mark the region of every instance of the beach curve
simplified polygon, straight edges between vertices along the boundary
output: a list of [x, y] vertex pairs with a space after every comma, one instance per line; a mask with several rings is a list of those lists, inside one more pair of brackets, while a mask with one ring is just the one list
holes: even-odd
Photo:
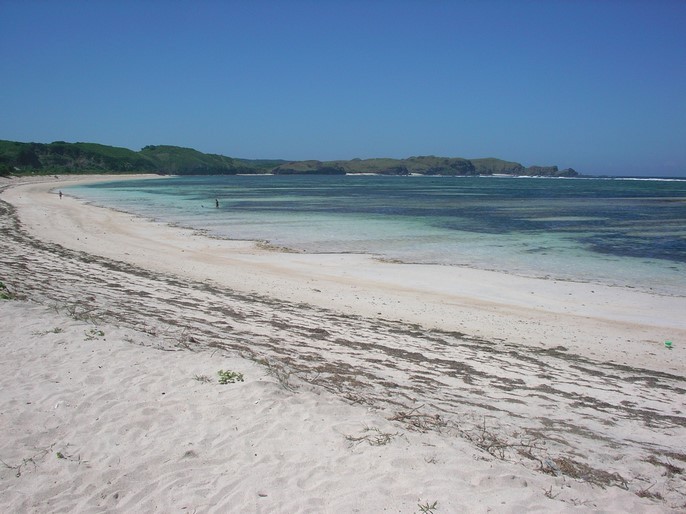
[[[382, 411], [399, 424], [453, 433], [483, 449], [487, 433], [498, 435], [487, 452], [491, 457], [515, 459], [518, 436], [527, 433], [529, 457], [521, 458], [546, 475], [604, 476], [605, 485], [636, 489], [646, 472], [645, 459], [667, 454], [679, 455], [679, 441], [684, 441], [684, 373], [680, 346], [666, 351], [661, 338], [683, 339], [683, 298], [666, 297], [588, 284], [560, 283], [454, 268], [454, 277], [432, 267], [377, 262], [367, 256], [286, 254], [257, 248], [252, 243], [208, 239], [190, 231], [165, 226], [49, 193], [64, 183], [54, 182], [17, 186], [4, 191], [1, 199], [8, 202], [3, 220], [20, 220], [22, 226], [5, 226], [5, 261], [13, 288], [40, 303], [71, 305], [143, 331], [159, 323], [193, 335], [189, 345], [238, 352], [285, 369], [295, 380]], [[39, 275], [50, 277], [50, 284], [35, 284]], [[624, 457], [615, 459], [618, 444]], [[607, 470], [605, 476], [588, 470]], [[681, 501], [674, 492], [670, 502]], [[32, 277], [21, 276], [31, 269]]]

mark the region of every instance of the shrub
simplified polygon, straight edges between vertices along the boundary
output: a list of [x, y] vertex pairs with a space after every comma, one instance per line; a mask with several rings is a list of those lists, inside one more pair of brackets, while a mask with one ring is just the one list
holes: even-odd
[[243, 382], [244, 378], [242, 373], [232, 371], [218, 370], [218, 378], [219, 376], [218, 382], [223, 385], [231, 383], [239, 382]]

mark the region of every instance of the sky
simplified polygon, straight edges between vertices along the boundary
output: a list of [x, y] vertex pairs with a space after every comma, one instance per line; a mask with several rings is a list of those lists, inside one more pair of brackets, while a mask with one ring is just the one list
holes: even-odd
[[147, 145], [170, 144], [233, 157], [298, 160], [320, 160], [427, 155], [473, 158], [496, 157], [529, 165], [556, 165], [592, 175], [686, 176], [686, 0], [449, 1], [429, 0], [156, 1], [152, 0], [72, 1], [0, 0], [0, 139], [27, 142], [93, 142], [138, 150]]

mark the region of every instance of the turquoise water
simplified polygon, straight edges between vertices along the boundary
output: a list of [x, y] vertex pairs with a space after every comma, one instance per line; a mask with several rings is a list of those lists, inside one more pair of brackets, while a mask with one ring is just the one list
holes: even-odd
[[215, 237], [261, 241], [313, 253], [364, 253], [401, 261], [490, 269], [523, 275], [627, 286], [673, 295], [686, 295], [686, 181], [672, 180], [413, 177], [357, 176], [221, 176], [217, 177], [173, 177], [161, 179], [122, 181], [75, 187], [65, 190], [90, 202], [176, 225], [202, 230]]

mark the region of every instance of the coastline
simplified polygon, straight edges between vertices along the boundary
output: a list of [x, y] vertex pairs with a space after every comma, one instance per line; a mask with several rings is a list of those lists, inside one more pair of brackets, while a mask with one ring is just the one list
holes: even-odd
[[[686, 375], [686, 362], [663, 350], [663, 340], [686, 340], [686, 297], [663, 296], [615, 286], [524, 277], [500, 272], [448, 266], [381, 262], [368, 255], [344, 254], [311, 254], [280, 252], [254, 242], [208, 238], [191, 230], [142, 219], [130, 214], [90, 205], [74, 197], [61, 200], [49, 190], [60, 188], [60, 182], [15, 186], [1, 195], [17, 208], [24, 227], [38, 239], [52, 241], [68, 248], [122, 261], [148, 269], [180, 275], [241, 291], [372, 318], [376, 317], [421, 325], [426, 328], [462, 332], [472, 336], [546, 348], [551, 341], [585, 357]], [[77, 181], [112, 180], [122, 176], [76, 177]]]
[[[16, 210], [5, 214], [3, 279], [15, 292], [44, 307], [14, 301], [2, 305], [3, 345], [8, 356], [26, 347], [22, 367], [46, 365], [57, 378], [44, 381], [45, 367], [25, 376], [16, 372], [17, 363], [6, 358], [2, 397], [9, 425], [22, 425], [21, 390], [35, 390], [37, 409], [52, 420], [49, 430], [11, 431], [0, 454], [15, 448], [10, 465], [28, 457], [30, 446], [46, 448], [57, 438], [82, 447], [80, 456], [92, 463], [97, 455], [119, 453], [105, 443], [110, 432], [100, 432], [102, 449], [83, 443], [84, 434], [66, 428], [84, 394], [78, 387], [68, 401], [74, 412], [52, 406], [62, 393], [55, 384], [81, 373], [92, 378], [89, 415], [100, 416], [116, 389], [126, 393], [137, 377], [151, 376], [143, 399], [123, 417], [107, 424], [128, 452], [137, 453], [141, 437], [149, 431], [151, 405], [179, 426], [163, 435], [149, 457], [137, 456], [114, 481], [120, 489], [99, 484], [100, 504], [117, 509], [163, 505], [171, 483], [188, 482], [215, 492], [223, 491], [233, 507], [259, 511], [333, 512], [387, 508], [414, 513], [422, 501], [452, 510], [516, 512], [530, 509], [661, 512], [686, 505], [683, 474], [665, 475], [666, 464], [685, 468], [684, 376], [685, 300], [596, 285], [539, 280], [476, 270], [379, 262], [367, 256], [290, 254], [263, 249], [251, 242], [208, 239], [189, 230], [159, 224], [49, 193], [65, 183], [52, 180], [6, 188], [0, 196]], [[204, 390], [192, 376], [224, 365], [245, 372], [246, 381], [228, 412], [217, 411], [219, 389], [216, 383]], [[208, 435], [198, 434], [193, 449], [184, 448], [178, 433], [197, 425], [211, 432], [226, 430], [226, 418], [241, 419], [235, 439], [212, 444]], [[158, 405], [162, 370], [170, 366], [167, 355], [177, 359], [173, 384], [180, 396], [164, 410]], [[50, 480], [58, 459], [52, 458], [21, 477], [39, 488]], [[202, 457], [189, 468], [166, 465], [165, 449], [176, 448], [175, 464], [190, 450]], [[94, 498], [74, 485], [64, 503], [94, 509]], [[7, 468], [0, 484], [13, 505], [23, 505]], [[73, 367], [90, 351], [115, 368]], [[122, 477], [147, 467], [163, 471], [164, 481], [146, 473], [140, 485]], [[188, 505], [211, 511], [189, 487], [178, 493]], [[257, 441], [266, 446], [253, 460], [251, 450], [237, 455], [232, 443], [247, 449]], [[84, 337], [92, 327], [104, 333], [95, 349]], [[85, 481], [86, 467], [70, 459], [66, 467]], [[247, 473], [241, 481], [228, 471], [232, 460]], [[111, 462], [97, 467], [96, 480], [106, 480]], [[180, 421], [174, 414], [185, 407], [194, 412]], [[133, 362], [147, 363], [134, 372], [124, 373]], [[259, 484], [260, 476], [272, 476], [266, 489]], [[665, 338], [677, 343], [671, 351], [663, 347]], [[63, 328], [59, 333], [36, 335], [53, 327]], [[86, 432], [93, 420], [77, 419]], [[388, 435], [378, 446], [370, 435]], [[659, 493], [662, 499], [639, 493], [648, 490]], [[270, 410], [254, 407], [268, 401]], [[298, 443], [307, 432], [312, 441]]]

